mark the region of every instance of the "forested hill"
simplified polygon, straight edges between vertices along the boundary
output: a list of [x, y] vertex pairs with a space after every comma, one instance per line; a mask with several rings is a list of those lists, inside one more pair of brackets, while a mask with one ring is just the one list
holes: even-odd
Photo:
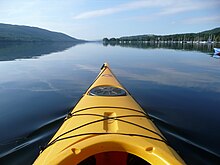
[[118, 43], [133, 42], [173, 42], [220, 42], [220, 28], [216, 28], [214, 29], [205, 31], [197, 33], [188, 33], [180, 34], [162, 35], [143, 35], [129, 36], [117, 38], [113, 38], [107, 39], [109, 38], [104, 38], [103, 41], [105, 43], [109, 43], [114, 42]]
[[51, 31], [35, 27], [25, 26], [16, 25], [4, 24], [0, 23], [0, 41], [15, 41], [34, 42], [39, 42], [43, 41], [54, 42], [59, 41], [78, 42], [83, 42], [83, 40], [80, 40], [69, 36], [65, 34]]

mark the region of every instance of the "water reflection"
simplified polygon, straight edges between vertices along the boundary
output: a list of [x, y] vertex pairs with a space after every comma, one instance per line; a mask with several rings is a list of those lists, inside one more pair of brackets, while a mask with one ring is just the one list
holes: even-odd
[[44, 55], [47, 54], [63, 51], [80, 43], [72, 42], [0, 42], [0, 61], [8, 61], [18, 59], [31, 58]]
[[[164, 48], [157, 45], [142, 49], [134, 49], [127, 47], [122, 47], [118, 46], [112, 47], [94, 43], [86, 44], [82, 44], [68, 49], [68, 46], [64, 46], [60, 51], [66, 47], [68, 50], [56, 53], [51, 53], [58, 51], [59, 44], [51, 46], [50, 55], [45, 55], [48, 45], [38, 46], [35, 42], [35, 54], [30, 47], [23, 45], [11, 47], [6, 45], [0, 47], [0, 54], [3, 55], [8, 51], [8, 56], [15, 54], [17, 59], [21, 55], [39, 55], [43, 52], [42, 56], [36, 59], [5, 61], [0, 61], [0, 128], [1, 132], [0, 141], [0, 164], [32, 164], [34, 160], [38, 155], [40, 145], [44, 145], [56, 131], [59, 127], [64, 117], [68, 112], [70, 107], [75, 104], [84, 92], [96, 77], [103, 62], [108, 62], [122, 84], [130, 91], [132, 95], [151, 116], [174, 147], [180, 151], [181, 155], [188, 164], [214, 164], [219, 157], [219, 145], [220, 133], [216, 131], [219, 125], [220, 93], [220, 72], [219, 61], [206, 55], [210, 53], [202, 53], [198, 51], [186, 51], [182, 48], [173, 50], [170, 47]], [[204, 49], [208, 49], [212, 52], [208, 45], [203, 45]]]
[[213, 58], [220, 59], [220, 55], [217, 55], [216, 54], [212, 55]]

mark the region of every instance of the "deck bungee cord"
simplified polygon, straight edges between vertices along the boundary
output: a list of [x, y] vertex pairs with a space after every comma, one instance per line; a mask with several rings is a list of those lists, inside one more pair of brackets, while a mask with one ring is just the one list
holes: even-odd
[[154, 131], [136, 124], [128, 121], [122, 120], [119, 118], [134, 117], [139, 117], [148, 118], [148, 116], [138, 115], [129, 115], [113, 117], [107, 117], [103, 115], [95, 114], [75, 114], [71, 116], [73, 117], [80, 116], [96, 116], [104, 118], [102, 119], [93, 121], [80, 126], [71, 130], [67, 131], [60, 135], [55, 139], [42, 148], [43, 150], [50, 146], [56, 142], [62, 140], [68, 139], [68, 138], [80, 136], [93, 134], [97, 135], [112, 134], [124, 135], [128, 135], [128, 134], [120, 133], [91, 133], [79, 134], [74, 136], [70, 136], [67, 138], [60, 138], [63, 136], [74, 131], [83, 127], [85, 127], [91, 124], [98, 123], [96, 122], [101, 122], [105, 120], [109, 120], [110, 119], [119, 121], [133, 125], [140, 128], [144, 129], [153, 133], [159, 136], [162, 139], [158, 139], [151, 137], [142, 135], [134, 134], [129, 134], [131, 136], [138, 136], [145, 137], [153, 139], [164, 142], [165, 143], [168, 145], [168, 143], [166, 139], [158, 133]]
[[165, 140], [163, 140], [149, 136], [139, 134], [135, 134], [129, 133], [131, 134], [123, 133], [101, 133], [89, 132], [91, 133], [77, 134], [72, 136], [68, 136], [64, 138], [56, 139], [56, 140], [51, 142], [50, 144], [49, 142], [45, 149], [50, 146], [57, 142], [71, 138], [77, 137], [80, 136], [90, 135], [94, 136], [95, 134], [95, 136], [100, 135], [120, 135], [133, 136], [142, 137], [151, 139], [166, 143], [168, 145], [167, 141]]

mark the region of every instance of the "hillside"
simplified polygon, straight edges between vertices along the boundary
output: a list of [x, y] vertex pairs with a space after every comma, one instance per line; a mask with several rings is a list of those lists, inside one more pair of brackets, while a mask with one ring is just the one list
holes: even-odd
[[16, 25], [4, 24], [0, 23], [0, 41], [14, 41], [35, 42], [39, 42], [43, 41], [52, 42], [62, 41], [75, 42], [81, 42], [84, 40], [80, 40], [69, 36], [65, 34], [51, 31], [35, 27], [24, 26]]
[[113, 38], [107, 39], [109, 38], [104, 38], [103, 41], [104, 44], [112, 43], [121, 44], [119, 43], [134, 42], [182, 42], [180, 43], [189, 42], [191, 43], [196, 42], [196, 43], [203, 42], [220, 42], [220, 28], [216, 28], [214, 29], [205, 31], [197, 33], [188, 33], [180, 34], [162, 35], [143, 35], [129, 36], [117, 38]]
[[214, 28], [214, 29], [201, 32], [199, 33], [202, 34], [220, 34], [220, 27], [218, 28]]

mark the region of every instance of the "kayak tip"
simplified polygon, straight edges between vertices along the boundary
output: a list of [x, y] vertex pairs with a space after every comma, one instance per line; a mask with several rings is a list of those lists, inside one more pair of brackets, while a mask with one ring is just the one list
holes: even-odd
[[102, 71], [102, 69], [107, 67], [108, 68], [109, 68], [109, 64], [106, 62], [102, 65], [101, 69]]

